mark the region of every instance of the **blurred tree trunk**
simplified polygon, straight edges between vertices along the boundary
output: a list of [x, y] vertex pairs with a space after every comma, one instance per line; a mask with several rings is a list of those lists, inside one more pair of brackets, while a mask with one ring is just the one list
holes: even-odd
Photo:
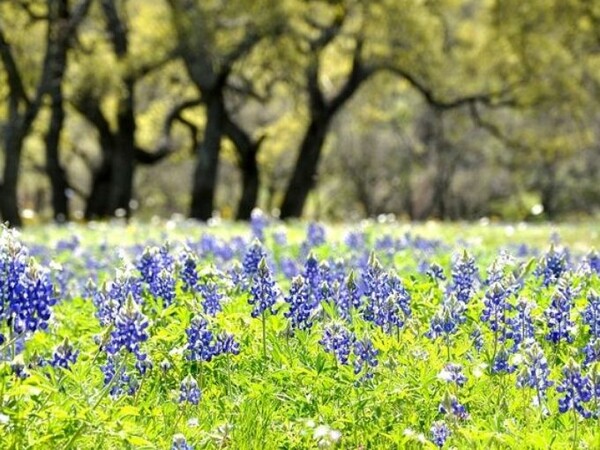
[[[315, 185], [320, 158], [327, 134], [334, 116], [344, 104], [351, 99], [358, 89], [374, 72], [363, 65], [361, 57], [362, 44], [359, 40], [356, 45], [351, 72], [337, 94], [332, 99], [326, 99], [319, 84], [319, 73], [320, 65], [319, 52], [313, 53], [311, 62], [306, 70], [307, 91], [309, 99], [309, 110], [310, 118], [309, 125], [303, 137], [292, 176], [285, 193], [281, 208], [281, 219], [301, 217], [308, 195]], [[329, 41], [323, 39], [316, 50], [322, 50]], [[331, 28], [329, 39], [333, 39], [337, 28]], [[334, 27], [338, 27], [340, 24], [335, 23]]]
[[[22, 225], [18, 205], [17, 191], [23, 142], [28, 134], [47, 94], [51, 94], [51, 126], [46, 138], [50, 146], [50, 161], [46, 164], [53, 167], [58, 164], [58, 142], [64, 114], [62, 107], [62, 93], [57, 87], [62, 80], [66, 63], [66, 48], [69, 38], [86, 14], [92, 0], [82, 0], [69, 16], [66, 0], [48, 0], [48, 14], [35, 20], [48, 20], [48, 34], [40, 77], [35, 90], [35, 94], [30, 98], [26, 91], [25, 86], [11, 47], [5, 37], [4, 31], [0, 26], [0, 58], [6, 71], [9, 90], [8, 123], [4, 141], [5, 160], [2, 187], [2, 197], [0, 201], [0, 211], [5, 221], [14, 226]], [[61, 177], [60, 169], [54, 175]], [[61, 181], [65, 181], [63, 172]], [[65, 189], [61, 190], [65, 194]]]
[[65, 171], [60, 162], [59, 151], [60, 139], [65, 117], [62, 83], [66, 69], [68, 53], [71, 39], [76, 27], [85, 16], [90, 2], [84, 2], [80, 4], [74, 15], [74, 19], [70, 24], [71, 16], [69, 9], [68, 0], [48, 0], [48, 7], [50, 22], [48, 27], [47, 36], [50, 58], [49, 66], [50, 76], [48, 94], [50, 98], [50, 123], [45, 137], [46, 157], [46, 171], [50, 180], [51, 190], [51, 198], [54, 220], [59, 223], [69, 221], [69, 207], [67, 194], [68, 184]]
[[206, 108], [206, 122], [203, 141], [197, 148], [192, 193], [192, 200], [190, 212], [190, 217], [198, 220], [205, 221], [211, 218], [213, 212], [219, 161], [219, 155], [224, 125], [225, 107], [222, 87], [218, 86], [212, 90], [203, 92], [203, 97]]
[[233, 143], [236, 149], [239, 163], [239, 167], [242, 173], [242, 190], [236, 214], [236, 220], [250, 220], [252, 210], [256, 207], [260, 183], [257, 155], [263, 140], [263, 136], [254, 142], [250, 136], [243, 128], [236, 123], [226, 113], [225, 118], [225, 133]]

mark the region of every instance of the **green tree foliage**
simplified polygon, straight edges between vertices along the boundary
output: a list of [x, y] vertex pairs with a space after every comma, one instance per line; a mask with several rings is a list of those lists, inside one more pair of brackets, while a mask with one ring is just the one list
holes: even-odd
[[[538, 202], [547, 218], [599, 208], [600, 132], [598, 107], [600, 98], [600, 6], [592, 0], [475, 1], [471, 0], [291, 0], [277, 1], [163, 0], [150, 2], [139, 0], [0, 0], [0, 134], [3, 158], [1, 217], [18, 226], [20, 207], [46, 215], [49, 205], [56, 220], [68, 219], [72, 209], [89, 218], [131, 213], [139, 202], [143, 212], [183, 212], [204, 221], [215, 213], [247, 220], [256, 205], [287, 218], [308, 214], [344, 218], [351, 214], [372, 216], [389, 212], [413, 218], [475, 218], [488, 215], [523, 219]], [[38, 174], [46, 172], [49, 181], [40, 181]]]

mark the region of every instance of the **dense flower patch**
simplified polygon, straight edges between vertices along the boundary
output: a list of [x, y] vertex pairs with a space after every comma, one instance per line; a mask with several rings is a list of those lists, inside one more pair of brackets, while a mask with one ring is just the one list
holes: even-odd
[[0, 420], [2, 447], [65, 448], [346, 448], [524, 446], [544, 448], [550, 445], [596, 447], [600, 442], [600, 266], [596, 251], [572, 252], [567, 246], [486, 248], [462, 243], [458, 245], [391, 231], [381, 234], [376, 226], [335, 235], [315, 222], [300, 234], [257, 216], [250, 230], [219, 235], [204, 227], [198, 235], [170, 241], [138, 236], [130, 242], [117, 245], [74, 237], [54, 243], [24, 245], [16, 234], [5, 229], [0, 240], [0, 346], [2, 389]]

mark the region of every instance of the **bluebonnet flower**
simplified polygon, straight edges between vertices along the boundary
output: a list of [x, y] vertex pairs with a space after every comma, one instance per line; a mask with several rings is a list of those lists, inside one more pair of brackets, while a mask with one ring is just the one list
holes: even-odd
[[522, 366], [518, 373], [517, 377], [516, 386], [520, 388], [528, 387], [536, 390], [538, 403], [541, 405], [541, 401], [545, 396], [546, 390], [554, 384], [549, 379], [550, 371], [548, 367], [548, 362], [540, 345], [536, 342], [531, 340], [527, 340], [524, 346], [522, 353], [523, 358], [522, 362]]
[[321, 302], [327, 298], [331, 288], [328, 284], [326, 277], [329, 271], [328, 265], [319, 265], [318, 261], [315, 256], [311, 253], [306, 261], [303, 274], [293, 279], [289, 294], [284, 300], [291, 306], [284, 316], [290, 319], [290, 325], [292, 330], [299, 329], [304, 330], [312, 327], [312, 319]]
[[361, 340], [355, 340], [353, 351], [355, 357], [354, 362], [354, 372], [356, 376], [362, 372], [361, 380], [370, 379], [374, 376], [373, 370], [378, 364], [377, 356], [379, 351], [374, 347], [370, 339], [364, 338]]
[[319, 343], [323, 346], [325, 351], [333, 354], [338, 362], [343, 365], [348, 364], [348, 359], [352, 349], [352, 344], [354, 341], [354, 337], [352, 333], [346, 329], [342, 324], [333, 323], [324, 327], [323, 336]]
[[130, 296], [125, 304], [119, 310], [114, 322], [114, 329], [111, 331], [109, 340], [105, 347], [108, 354], [114, 355], [124, 350], [135, 355], [138, 360], [146, 360], [146, 354], [142, 353], [140, 345], [147, 340], [149, 336], [147, 330], [149, 323], [147, 318], [141, 311], [131, 296]]
[[[29, 256], [27, 248], [18, 241], [16, 231], [3, 229], [0, 238], [0, 323], [5, 323], [12, 331], [14, 335], [28, 336], [39, 330], [45, 330], [48, 326], [48, 322], [51, 316], [51, 308], [56, 302], [53, 286], [48, 272], [39, 267]], [[0, 340], [5, 341], [5, 336], [0, 333]]]
[[431, 437], [432, 442], [439, 448], [442, 448], [449, 437], [451, 433], [447, 425], [444, 421], [437, 421], [432, 424], [430, 429]]
[[559, 400], [559, 412], [565, 413], [571, 410], [576, 410], [583, 418], [590, 418], [592, 414], [586, 409], [584, 404], [589, 402], [592, 398], [593, 394], [591, 381], [588, 377], [582, 374], [580, 366], [575, 361], [571, 359], [564, 367], [562, 371], [563, 375], [561, 383], [557, 386], [556, 391], [564, 395]]
[[274, 232], [273, 232], [272, 236], [275, 243], [276, 244], [281, 247], [287, 245], [287, 234], [285, 229], [280, 229]]
[[307, 244], [308, 248], [316, 247], [321, 245], [325, 243], [325, 235], [326, 237], [325, 227], [321, 224], [313, 222], [308, 225], [307, 230], [307, 234], [305, 243]]
[[93, 303], [96, 308], [96, 315], [101, 325], [106, 326], [113, 323], [120, 309], [126, 302], [130, 296], [136, 304], [142, 304], [142, 287], [139, 279], [135, 278], [129, 270], [118, 270], [115, 278], [112, 282], [104, 283], [99, 290], [90, 279], [87, 288], [88, 295], [91, 295]]
[[591, 272], [600, 275], [600, 253], [594, 250], [589, 252], [589, 254], [585, 257], [586, 261], [589, 266]]
[[586, 345], [583, 349], [583, 352], [585, 357], [583, 362], [584, 366], [588, 366], [596, 362], [600, 362], [600, 338], [592, 338]]
[[187, 344], [186, 348], [187, 352], [187, 359], [191, 361], [211, 361], [213, 357], [217, 354], [217, 346], [214, 340], [214, 334], [209, 328], [207, 320], [199, 316], [195, 316], [191, 321], [190, 325], [186, 330], [187, 340]]
[[344, 242], [349, 249], [356, 250], [360, 250], [365, 247], [366, 239], [366, 234], [362, 231], [351, 231], [344, 237]]
[[462, 365], [453, 363], [447, 363], [437, 377], [449, 383], [455, 383], [458, 387], [462, 387], [467, 382], [467, 378], [464, 374]]
[[109, 353], [105, 364], [100, 367], [104, 375], [104, 382], [105, 386], [110, 386], [109, 395], [114, 398], [121, 396], [123, 394], [134, 395], [139, 387], [139, 383], [135, 377], [128, 371], [123, 358], [121, 355], [110, 355]]
[[213, 281], [209, 280], [198, 285], [198, 291], [202, 297], [202, 305], [204, 313], [210, 316], [214, 316], [223, 309], [221, 304], [223, 297], [223, 295], [216, 283]]
[[[169, 254], [168, 245], [165, 245], [159, 248], [155, 247], [147, 247], [138, 261], [136, 266], [140, 272], [142, 279], [147, 285], [150, 292], [154, 297], [162, 297], [168, 307], [170, 297], [174, 297], [174, 279], [173, 275], [174, 271], [174, 262], [173, 257]], [[173, 279], [172, 283], [173, 287], [171, 290], [170, 286], [171, 282], [169, 278]], [[163, 298], [164, 294], [168, 298]], [[172, 295], [170, 291], [173, 291]]]
[[148, 339], [147, 329], [149, 325], [147, 318], [140, 310], [139, 306], [130, 294], [125, 304], [120, 307], [114, 320], [112, 330], [108, 335], [105, 342], [101, 342], [101, 349], [105, 350], [107, 355], [106, 363], [101, 366], [104, 376], [104, 383], [111, 386], [109, 395], [116, 397], [125, 392], [132, 396], [140, 385], [137, 380], [128, 370], [127, 363], [127, 354], [133, 354], [135, 358], [135, 366], [139, 374], [143, 375], [151, 366], [146, 354], [141, 349], [141, 344]]
[[179, 403], [189, 403], [193, 405], [198, 405], [201, 398], [201, 391], [196, 380], [190, 375], [189, 375], [183, 379], [181, 383], [180, 388]]
[[453, 417], [459, 420], [465, 420], [469, 418], [469, 415], [464, 405], [461, 404], [455, 396], [448, 393], [446, 393], [442, 401], [439, 406], [439, 412], [448, 416]]
[[181, 434], [176, 434], [173, 438], [173, 442], [171, 448], [171, 450], [194, 450], [194, 449], [187, 441], [185, 437]]
[[558, 282], [558, 286], [552, 297], [551, 303], [544, 313], [547, 320], [548, 330], [546, 337], [547, 340], [555, 344], [557, 344], [564, 340], [571, 344], [574, 338], [573, 333], [574, 323], [571, 318], [571, 312], [574, 302], [574, 298], [576, 291], [571, 287], [569, 278], [563, 278]]
[[543, 255], [539, 262], [538, 266], [534, 272], [537, 277], [541, 277], [543, 281], [543, 286], [546, 287], [556, 283], [567, 269], [567, 256], [565, 252], [556, 250], [555, 246], [551, 245], [549, 251]]
[[510, 294], [510, 290], [505, 289], [499, 282], [495, 282], [485, 293], [484, 304], [484, 308], [481, 317], [481, 321], [486, 322], [492, 332], [494, 332], [495, 339], [500, 342], [504, 342], [511, 337], [511, 321], [508, 313], [512, 310], [513, 306], [507, 301]]
[[583, 312], [582, 317], [585, 324], [589, 326], [589, 332], [591, 337], [600, 338], [600, 295], [596, 294], [593, 290], [589, 292], [587, 299], [587, 304]]
[[474, 328], [470, 335], [471, 340], [473, 344], [473, 346], [477, 352], [481, 352], [484, 346], [484, 336], [479, 327], [475, 327], [477, 328]]
[[446, 280], [446, 276], [445, 276], [443, 268], [438, 264], [437, 263], [433, 263], [431, 264], [430, 264], [426, 272], [427, 275], [433, 280], [437, 280], [442, 281]]
[[250, 226], [252, 231], [253, 236], [260, 241], [264, 241], [264, 229], [268, 226], [269, 222], [268, 218], [260, 209], [256, 208], [251, 212]]
[[255, 318], [260, 316], [269, 310], [272, 314], [276, 314], [273, 308], [279, 295], [279, 292], [270, 270], [264, 258], [262, 258], [260, 262], [256, 273], [253, 277], [250, 291], [251, 295], [248, 301], [253, 307], [251, 315]]
[[403, 327], [406, 321], [411, 315], [410, 303], [411, 299], [402, 282], [396, 275], [385, 272], [382, 268], [376, 257], [372, 254], [367, 268], [363, 275], [362, 282], [362, 289], [365, 300], [363, 306], [363, 314], [365, 319], [371, 321], [383, 329], [386, 333], [390, 333], [395, 329], [399, 329]]
[[535, 334], [535, 329], [532, 316], [532, 311], [535, 306], [535, 304], [524, 299], [519, 299], [514, 308], [517, 314], [510, 320], [511, 336], [514, 344], [512, 350], [512, 351], [516, 351], [523, 342], [529, 339], [533, 339]]
[[221, 354], [227, 354], [238, 355], [240, 351], [239, 344], [235, 339], [233, 335], [225, 332], [222, 332], [217, 335], [216, 344], [216, 353]]
[[491, 286], [497, 283], [500, 283], [504, 277], [504, 267], [499, 261], [497, 257], [487, 269], [487, 278], [485, 282], [486, 285]]
[[171, 305], [175, 299], [175, 289], [176, 281], [174, 277], [171, 273], [164, 269], [160, 271], [158, 276], [155, 281], [154, 291], [156, 296], [162, 298], [163, 302], [163, 307], [167, 308], [167, 307]]
[[242, 265], [244, 275], [246, 280], [252, 280], [258, 271], [259, 265], [262, 259], [265, 259], [267, 255], [262, 245], [258, 239], [254, 239], [251, 245], [245, 254]]
[[68, 369], [71, 365], [75, 363], [79, 355], [79, 351], [66, 339], [62, 343], [55, 348], [51, 359], [49, 363], [52, 367]]
[[288, 280], [298, 275], [300, 271], [299, 270], [298, 266], [295, 261], [291, 258], [287, 257], [284, 257], [280, 259], [279, 265], [281, 272]]
[[182, 263], [180, 271], [180, 277], [183, 282], [183, 290], [186, 292], [194, 292], [196, 291], [199, 278], [197, 270], [197, 258], [190, 251], [186, 251], [184, 254]]
[[352, 271], [344, 281], [345, 282], [333, 284], [334, 294], [333, 299], [338, 313], [341, 318], [346, 321], [351, 321], [351, 312], [352, 308], [357, 308], [360, 306], [361, 302], [360, 292], [354, 278], [354, 274]]
[[290, 319], [290, 325], [292, 330], [297, 329], [308, 329], [313, 323], [309, 321], [312, 311], [316, 306], [314, 303], [314, 297], [309, 297], [309, 289], [306, 289], [304, 278], [301, 276], [297, 276], [292, 281], [289, 294], [283, 300], [289, 305], [289, 309], [284, 314], [285, 317]]
[[425, 336], [431, 339], [436, 339], [439, 337], [443, 337], [448, 344], [451, 336], [457, 333], [460, 325], [466, 321], [465, 313], [466, 309], [464, 302], [458, 300], [456, 296], [452, 294], [448, 297], [444, 298], [443, 302], [438, 308], [431, 320], [429, 329], [425, 334]]
[[158, 253], [158, 249], [156, 248], [147, 247], [137, 262], [136, 266], [138, 270], [139, 270], [143, 280], [150, 285], [152, 285], [159, 272], [162, 268], [159, 254]]
[[510, 373], [515, 372], [516, 366], [510, 362], [510, 356], [507, 350], [503, 347], [501, 347], [494, 356], [492, 363], [491, 372], [495, 374], [506, 373]]
[[24, 362], [22, 356], [18, 356], [11, 362], [10, 366], [12, 373], [19, 379], [23, 380], [29, 377], [30, 375]]
[[474, 258], [465, 250], [464, 250], [462, 254], [454, 259], [452, 270], [452, 281], [451, 290], [456, 296], [459, 301], [466, 303], [470, 300], [475, 293], [478, 280], [478, 276]]

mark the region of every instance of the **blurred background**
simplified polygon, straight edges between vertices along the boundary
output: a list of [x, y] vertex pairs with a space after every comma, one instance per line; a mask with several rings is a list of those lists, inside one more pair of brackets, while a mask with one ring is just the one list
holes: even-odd
[[341, 222], [389, 214], [408, 220], [471, 220], [486, 217], [504, 220], [570, 220], [598, 216], [600, 205], [600, 2], [591, 0], [167, 0], [0, 0], [0, 214], [8, 223], [102, 219], [114, 216], [147, 218], [177, 214], [205, 221], [214, 215], [229, 219], [247, 219], [255, 206], [282, 218], [307, 217]]

